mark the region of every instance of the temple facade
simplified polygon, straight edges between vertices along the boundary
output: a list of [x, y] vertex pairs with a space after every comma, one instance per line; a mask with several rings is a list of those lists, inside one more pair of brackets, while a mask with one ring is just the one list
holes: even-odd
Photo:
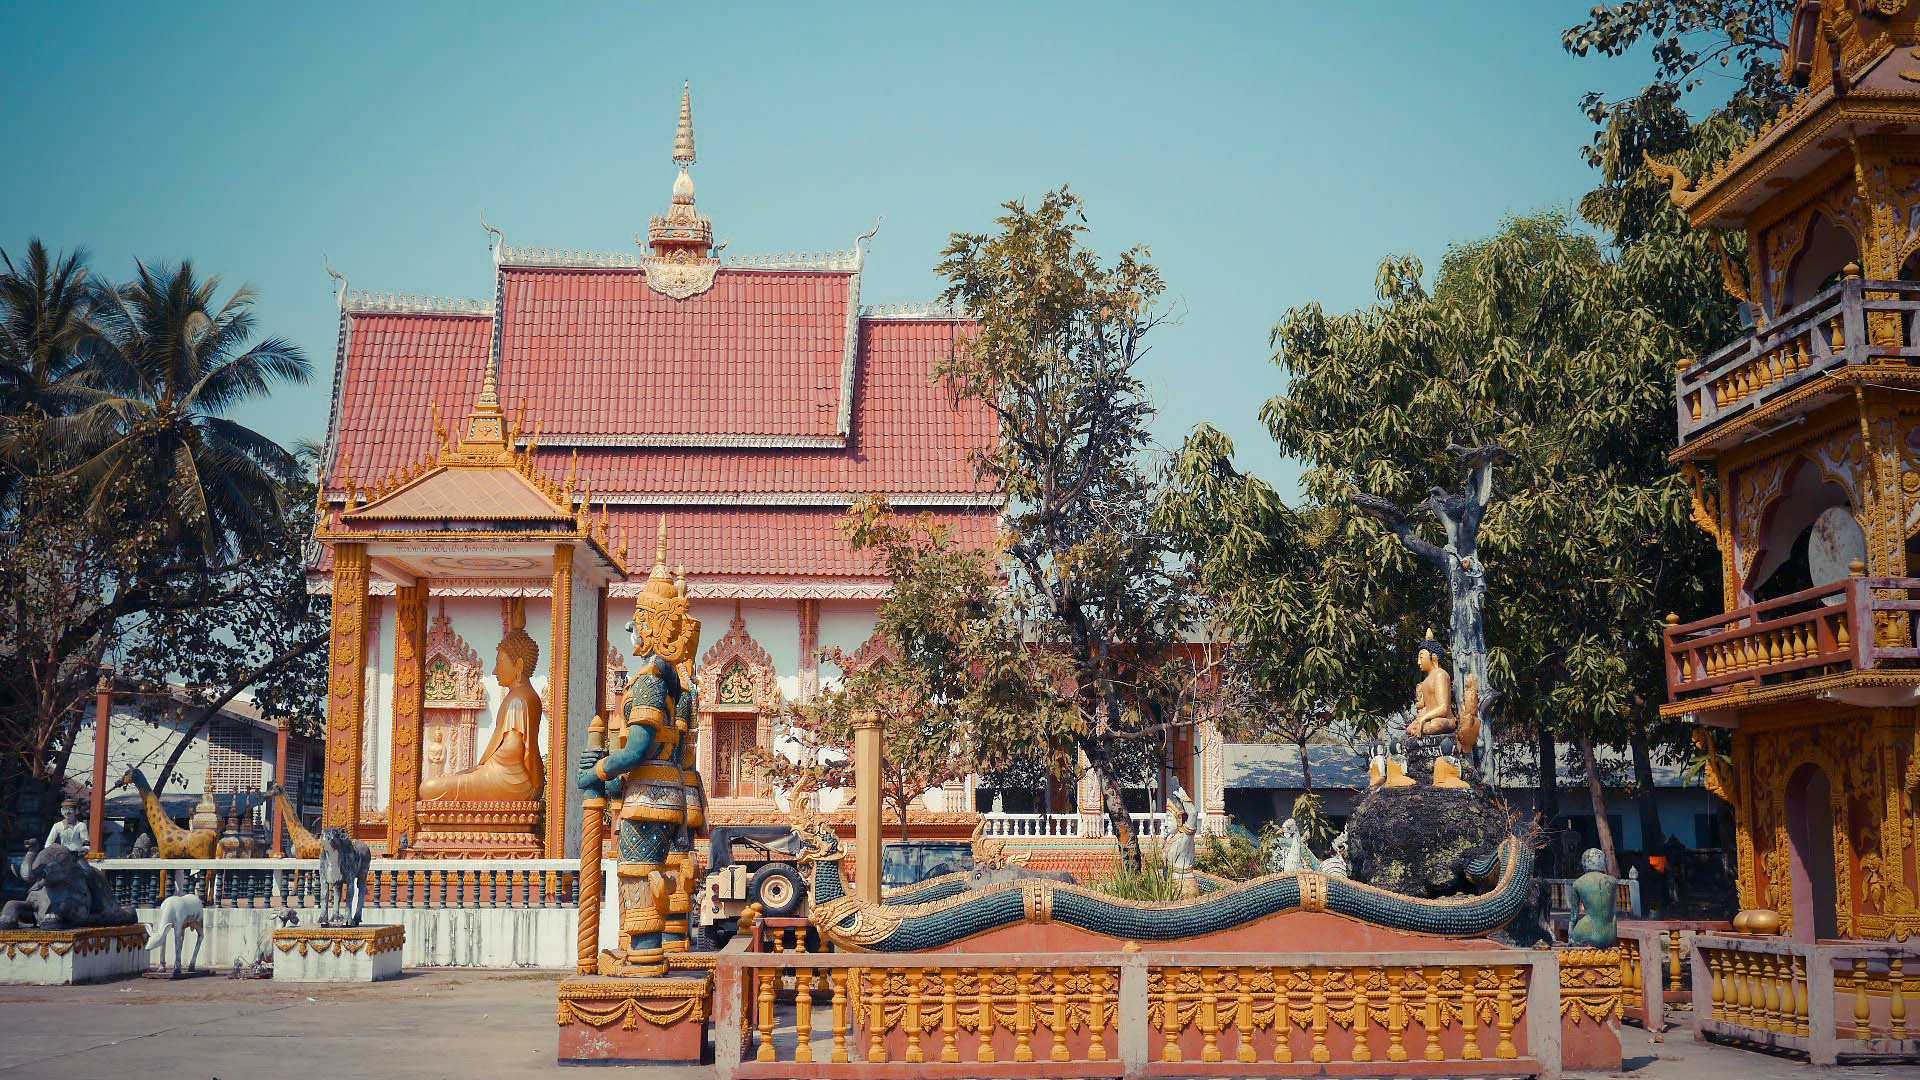
[[[874, 615], [888, 588], [882, 569], [850, 548], [836, 525], [856, 496], [883, 493], [900, 512], [929, 512], [963, 544], [989, 545], [1005, 499], [978, 481], [968, 455], [994, 438], [993, 417], [976, 402], [956, 402], [933, 374], [972, 325], [941, 305], [863, 306], [862, 275], [869, 234], [844, 251], [721, 258], [690, 178], [695, 156], [690, 96], [682, 94], [670, 200], [627, 253], [515, 247], [491, 226], [492, 296], [460, 301], [340, 288], [338, 342], [326, 446], [323, 528], [310, 586], [335, 598], [325, 817], [387, 852], [564, 856], [579, 805], [570, 774], [589, 720], [611, 708], [633, 661], [627, 624], [654, 560], [658, 526], [704, 636], [690, 675], [700, 691], [696, 754], [716, 825], [781, 819], [785, 801], [747, 763], [749, 750], [775, 745], [769, 706], [808, 698], [843, 673], [818, 658], [837, 647], [857, 665], [882, 661]], [[544, 710], [535, 739], [545, 763], [540, 795], [487, 759], [509, 691], [495, 675], [496, 653], [517, 632], [538, 646], [526, 675]], [[1069, 789], [1007, 828], [1039, 839], [1077, 836], [1098, 817]], [[979, 819], [971, 783], [959, 778], [926, 798], [922, 834], [965, 835]], [[475, 783], [438, 780], [485, 767], [513, 807], [469, 805]], [[1191, 786], [1191, 761], [1176, 770]]]
[[[408, 784], [478, 766], [506, 692], [490, 672], [513, 605], [523, 607], [526, 634], [541, 647], [529, 679], [543, 703], [548, 802], [567, 799], [571, 772], [550, 751], [575, 744], [591, 716], [606, 709], [631, 660], [626, 625], [653, 558], [658, 521], [706, 637], [693, 674], [700, 690], [699, 769], [708, 779], [716, 823], [768, 816], [778, 797], [745, 763], [745, 751], [772, 743], [768, 704], [808, 697], [840, 673], [816, 658], [836, 646], [863, 663], [879, 659], [873, 616], [888, 587], [882, 570], [850, 549], [835, 525], [855, 496], [881, 492], [904, 512], [929, 511], [966, 544], [990, 542], [1003, 499], [977, 483], [968, 455], [994, 433], [984, 408], [954, 403], [932, 374], [970, 325], [941, 306], [862, 307], [863, 246], [811, 254], [719, 257], [689, 174], [695, 159], [690, 98], [683, 96], [670, 201], [627, 254], [514, 247], [492, 230], [493, 295], [469, 301], [342, 289], [323, 496], [329, 515], [311, 585], [335, 596], [334, 693], [330, 696], [327, 824], [348, 824], [373, 844], [419, 846], [421, 832]], [[540, 825], [540, 850], [558, 856], [567, 841], [560, 815]], [[967, 792], [957, 783], [928, 813], [971, 813]], [[488, 467], [436, 465], [456, 451], [472, 458], [487, 438]], [[562, 546], [572, 551], [564, 577], [553, 559]]]
[[1746, 236], [1744, 267], [1723, 252], [1723, 277], [1753, 317], [1752, 329], [1711, 356], [1683, 361], [1676, 382], [1678, 459], [1695, 482], [1694, 519], [1715, 538], [1723, 558], [1723, 610], [1696, 621], [1667, 620], [1669, 715], [1695, 720], [1701, 746], [1728, 745], [1731, 759], [1708, 758], [1709, 786], [1735, 808], [1743, 929], [1780, 926], [1796, 940], [1908, 938], [1920, 927], [1913, 798], [1920, 781], [1916, 718], [1920, 687], [1915, 615], [1920, 603], [1920, 377], [1920, 135], [1920, 6], [1801, 3], [1782, 69], [1800, 93], [1757, 137], [1711, 174], [1696, 179], [1669, 165], [1653, 163], [1696, 228]]

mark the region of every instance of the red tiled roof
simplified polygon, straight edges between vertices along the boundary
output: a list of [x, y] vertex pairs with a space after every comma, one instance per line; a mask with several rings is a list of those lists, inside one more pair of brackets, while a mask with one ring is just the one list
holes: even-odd
[[441, 468], [428, 473], [390, 493], [342, 515], [347, 521], [426, 520], [466, 519], [481, 520], [573, 520], [573, 512], [563, 512], [525, 477], [510, 469]]
[[[861, 325], [850, 434], [844, 446], [765, 448], [580, 446], [581, 474], [597, 495], [684, 494], [748, 495], [885, 493], [975, 497], [983, 493], [966, 456], [992, 438], [992, 415], [977, 402], [954, 403], [931, 374], [969, 325], [950, 321], [866, 320]], [[442, 423], [456, 428], [478, 391], [490, 344], [491, 320], [468, 315], [349, 313], [350, 327], [336, 413], [336, 456], [329, 473], [329, 488], [340, 489], [339, 455], [347, 455], [355, 483], [371, 483], [422, 458], [433, 445], [429, 405], [437, 402]], [[524, 396], [528, 431], [538, 422], [545, 437], [565, 418], [587, 415], [574, 400], [625, 401], [629, 410], [677, 404], [687, 415], [680, 423], [727, 435], [715, 421], [732, 419], [750, 407], [775, 407], [789, 380], [765, 372], [707, 381], [730, 395], [728, 404], [708, 416], [669, 377], [649, 382], [636, 368], [582, 356], [563, 364], [557, 353], [529, 363], [503, 342], [499, 394], [512, 410]], [[573, 448], [546, 444], [538, 456], [551, 474], [564, 473]], [[584, 430], [572, 434], [618, 437], [620, 430]], [[550, 373], [538, 384], [528, 372], [542, 369]], [[756, 278], [780, 275], [740, 272]]]
[[[616, 506], [609, 515], [611, 525], [625, 525], [631, 553], [629, 564], [637, 580], [651, 567], [659, 513], [667, 513], [669, 562], [685, 566], [690, 581], [716, 577], [761, 576], [877, 579], [885, 576], [868, 555], [853, 551], [837, 525], [844, 511], [835, 507], [768, 508], [756, 507], [640, 508]], [[964, 546], [985, 547], [993, 541], [997, 509], [936, 511], [935, 516]]]
[[527, 397], [529, 424], [537, 417], [547, 435], [634, 436], [771, 436], [828, 438], [837, 435], [852, 273], [722, 270], [709, 290], [679, 301], [653, 291], [636, 268], [507, 268], [502, 271], [501, 336], [501, 398], [509, 403]]

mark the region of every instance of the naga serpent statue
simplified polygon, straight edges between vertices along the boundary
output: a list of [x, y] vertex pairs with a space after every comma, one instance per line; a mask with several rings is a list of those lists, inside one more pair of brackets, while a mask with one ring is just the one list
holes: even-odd
[[847, 894], [839, 865], [845, 854], [829, 830], [815, 829], [802, 862], [811, 866], [811, 920], [821, 935], [839, 949], [896, 953], [940, 948], [981, 933], [1028, 921], [1060, 923], [1122, 940], [1171, 941], [1225, 931], [1292, 911], [1324, 911], [1366, 924], [1422, 936], [1461, 938], [1486, 936], [1510, 923], [1524, 908], [1532, 888], [1533, 851], [1521, 838], [1509, 836], [1469, 867], [1472, 877], [1492, 880], [1489, 890], [1478, 895], [1428, 899], [1404, 896], [1358, 882], [1314, 872], [1278, 873], [1210, 892], [1194, 900], [1150, 903], [1121, 900], [1081, 886], [1042, 880], [1020, 880], [973, 891], [939, 877], [919, 888], [891, 893], [876, 907]]

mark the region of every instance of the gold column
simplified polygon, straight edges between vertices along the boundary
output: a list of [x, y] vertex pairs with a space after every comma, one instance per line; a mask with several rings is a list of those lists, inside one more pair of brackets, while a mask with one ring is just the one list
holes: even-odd
[[882, 801], [881, 775], [882, 753], [880, 722], [877, 713], [866, 711], [857, 714], [854, 721], [855, 755], [855, 840], [856, 896], [869, 905], [879, 905], [881, 889]]
[[428, 599], [426, 579], [416, 579], [414, 584], [396, 589], [395, 606], [394, 685], [387, 853], [397, 853], [402, 836], [416, 835], [415, 813], [421, 770], [425, 645]]
[[559, 858], [564, 856], [567, 797], [572, 774], [567, 760], [569, 699], [572, 628], [573, 546], [563, 544], [555, 546], [551, 613], [552, 645], [548, 697], [549, 738], [548, 743], [548, 785], [545, 830], [546, 858]]
[[323, 816], [325, 826], [352, 829], [358, 822], [363, 716], [364, 712], [366, 619], [368, 592], [368, 556], [364, 543], [340, 543], [333, 545], [332, 615], [328, 687], [326, 788]]

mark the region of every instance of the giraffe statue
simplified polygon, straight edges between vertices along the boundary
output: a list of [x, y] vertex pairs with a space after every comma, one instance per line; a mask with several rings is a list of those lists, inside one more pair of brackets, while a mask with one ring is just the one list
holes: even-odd
[[130, 768], [115, 787], [134, 785], [139, 790], [157, 846], [155, 858], [186, 858], [215, 859], [219, 838], [218, 830], [200, 830], [190, 831], [177, 825], [165, 815], [159, 798], [139, 769]]
[[267, 793], [278, 801], [286, 828], [292, 840], [292, 852], [294, 857], [302, 859], [319, 858], [322, 841], [304, 827], [299, 816], [287, 799], [283, 787], [274, 781], [267, 788]]

